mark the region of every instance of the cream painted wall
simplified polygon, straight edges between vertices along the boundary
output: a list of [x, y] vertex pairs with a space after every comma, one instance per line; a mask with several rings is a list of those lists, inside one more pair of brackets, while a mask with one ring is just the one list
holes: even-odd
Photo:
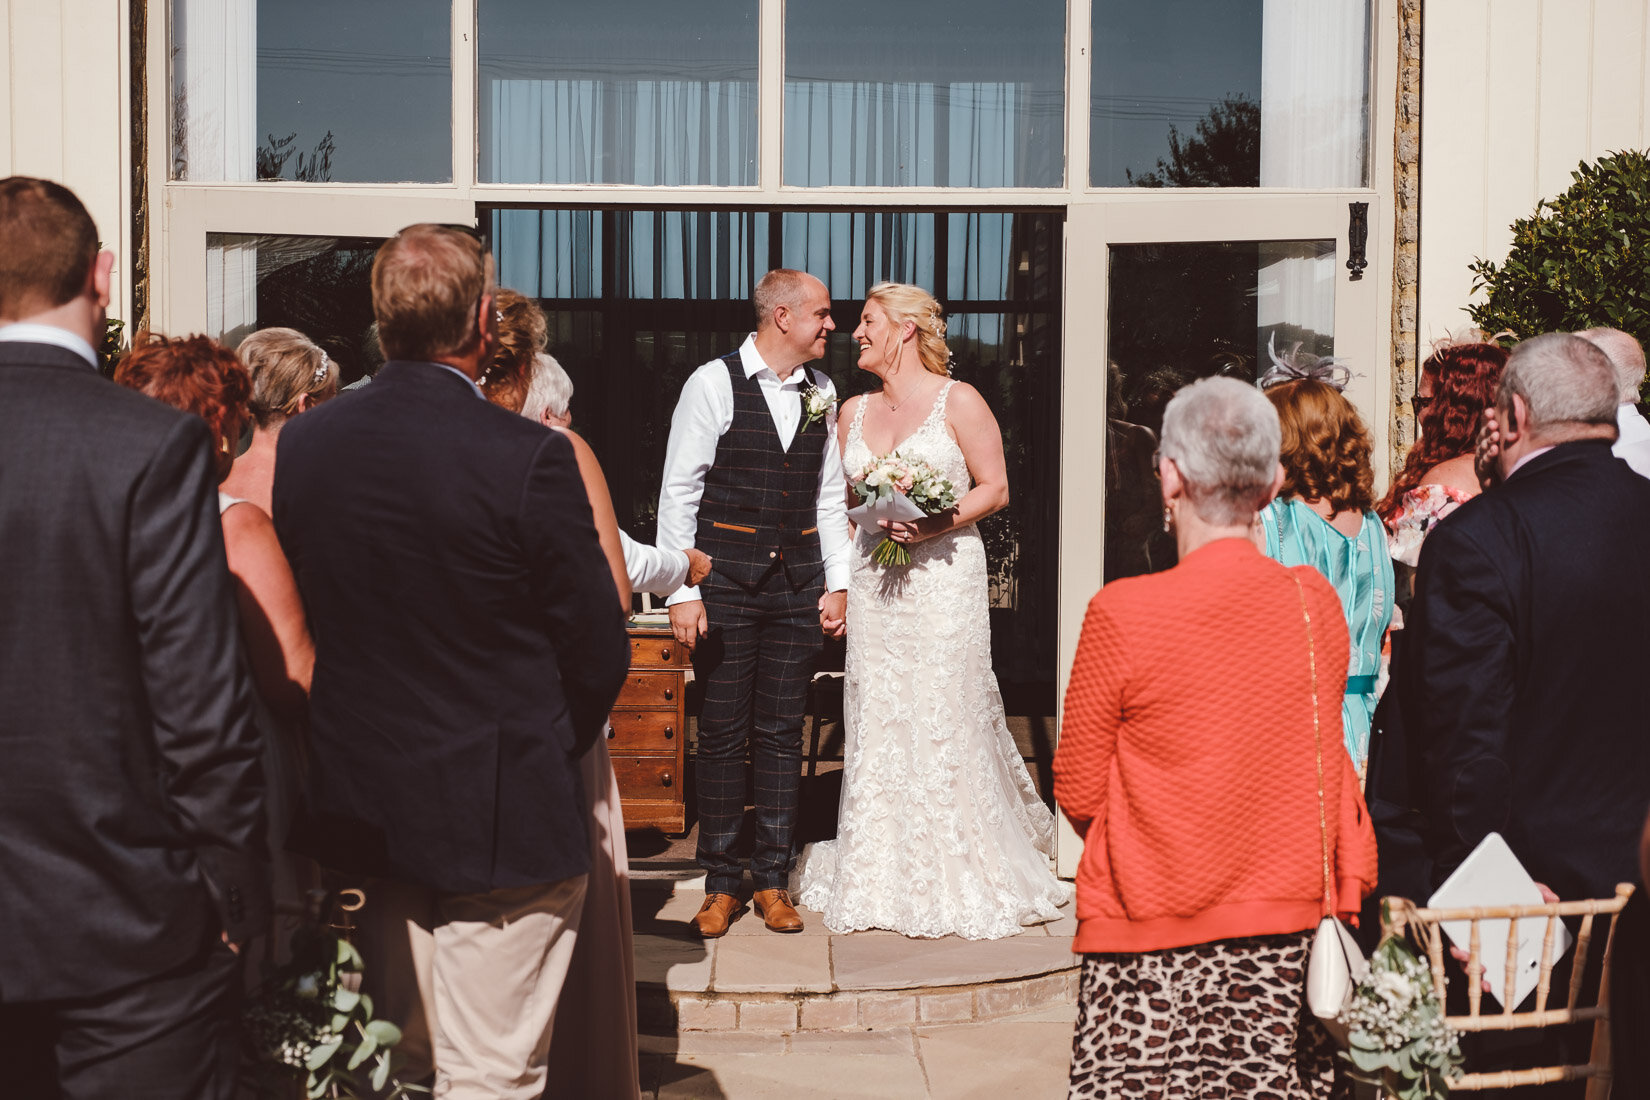
[[1532, 213], [1538, 200], [1564, 190], [1577, 163], [1618, 149], [1650, 147], [1650, 0], [1432, 0], [1424, 8], [1419, 336], [1423, 356], [1431, 340], [1469, 323], [1464, 307], [1472, 300], [1469, 264], [1476, 258], [1505, 259], [1512, 220]]
[[23, 174], [53, 179], [73, 189], [90, 211], [105, 244], [117, 256], [110, 314], [123, 318], [130, 317], [130, 177], [128, 28], [123, 0], [0, 0], [0, 24], [5, 30], [5, 46], [0, 52], [0, 176]]

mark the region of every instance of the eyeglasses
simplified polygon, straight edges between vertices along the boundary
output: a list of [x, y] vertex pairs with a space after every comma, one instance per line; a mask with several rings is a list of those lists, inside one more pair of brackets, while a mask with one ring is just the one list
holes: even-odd
[[1161, 480], [1160, 466], [1163, 459], [1162, 453], [1160, 449], [1154, 449], [1151, 459], [1152, 471], [1155, 478]]

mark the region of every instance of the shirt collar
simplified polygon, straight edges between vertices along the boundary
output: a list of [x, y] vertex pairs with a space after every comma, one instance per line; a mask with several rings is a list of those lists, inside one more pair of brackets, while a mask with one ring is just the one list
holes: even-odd
[[1650, 424], [1638, 411], [1637, 407], [1631, 403], [1625, 403], [1618, 406], [1617, 422], [1621, 442], [1633, 442], [1650, 437]]
[[[755, 346], [755, 332], [749, 334], [739, 350], [742, 368], [748, 380], [765, 370], [777, 379], [778, 375], [765, 361]], [[782, 386], [800, 386], [811, 381], [806, 364], [800, 366], [781, 382]]]
[[1522, 457], [1507, 474], [1508, 480], [1521, 469], [1534, 459], [1554, 449], [1555, 444], [1533, 450]]
[[54, 345], [74, 352], [95, 370], [98, 366], [97, 354], [90, 344], [79, 336], [59, 327], [36, 323], [21, 322], [0, 327], [0, 341], [37, 343]]
[[448, 372], [463, 380], [468, 387], [474, 392], [477, 397], [486, 400], [485, 395], [474, 379], [456, 368], [444, 363], [431, 363], [431, 365]]

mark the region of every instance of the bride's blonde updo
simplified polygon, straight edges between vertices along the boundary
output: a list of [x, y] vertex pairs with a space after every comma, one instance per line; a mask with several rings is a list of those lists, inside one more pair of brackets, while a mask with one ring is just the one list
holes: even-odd
[[919, 358], [927, 371], [943, 376], [949, 374], [951, 353], [944, 339], [947, 329], [939, 302], [924, 289], [915, 285], [884, 282], [872, 287], [867, 295], [869, 299], [877, 302], [892, 323], [901, 329], [904, 323], [911, 322], [915, 327]]

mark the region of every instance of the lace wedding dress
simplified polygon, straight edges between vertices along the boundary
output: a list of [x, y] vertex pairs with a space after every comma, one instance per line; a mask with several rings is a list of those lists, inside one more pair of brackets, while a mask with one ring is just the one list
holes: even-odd
[[[870, 556], [882, 537], [876, 528], [857, 532], [848, 598], [844, 778], [837, 840], [811, 845], [799, 863], [799, 903], [823, 913], [826, 927], [840, 933], [877, 927], [919, 937], [999, 938], [1055, 917], [1071, 891], [1049, 869], [1055, 834], [1053, 815], [1038, 797], [1006, 724], [991, 660], [985, 552], [973, 525], [910, 545], [910, 566], [878, 567]], [[961, 450], [944, 427], [948, 381], [925, 422], [897, 451], [943, 470], [962, 496], [972, 484]], [[862, 441], [863, 400], [846, 437], [845, 467], [854, 471], [874, 457]]]

